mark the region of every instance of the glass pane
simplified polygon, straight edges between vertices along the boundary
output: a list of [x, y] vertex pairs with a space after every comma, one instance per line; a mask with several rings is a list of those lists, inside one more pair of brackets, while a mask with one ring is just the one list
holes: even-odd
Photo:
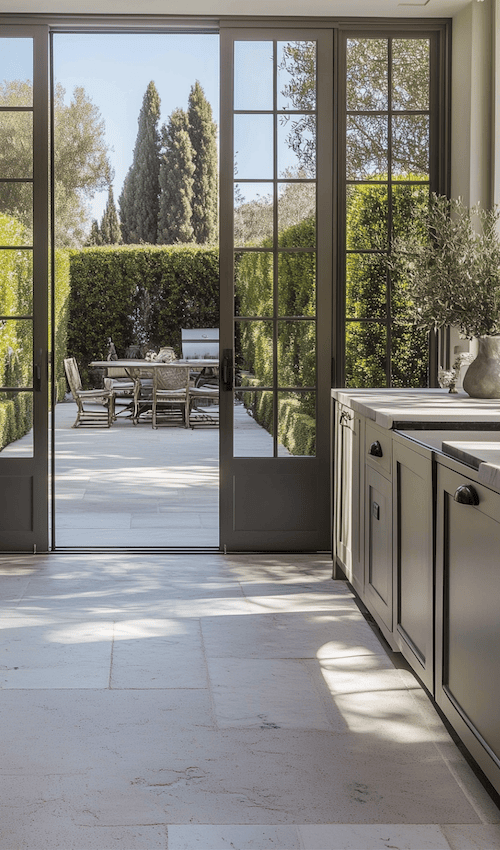
[[25, 106], [33, 106], [33, 42], [31, 38], [0, 38], [0, 87], [0, 105]]
[[391, 366], [392, 378], [392, 385], [396, 387], [426, 387], [428, 379], [428, 332], [417, 328], [413, 325], [394, 324], [392, 331], [392, 362]]
[[273, 392], [256, 392], [243, 389], [236, 391], [233, 412], [233, 453], [235, 457], [273, 457]]
[[375, 254], [348, 254], [346, 260], [346, 318], [383, 318], [386, 312], [387, 290], [387, 274], [383, 255]]
[[387, 179], [388, 165], [388, 118], [384, 116], [370, 116], [359, 115], [347, 117], [346, 152], [346, 179], [358, 179], [383, 180]]
[[316, 323], [312, 321], [300, 321], [296, 322], [278, 322], [278, 386], [283, 387], [315, 387], [316, 383]]
[[[0, 316], [32, 315], [33, 310], [33, 258], [32, 251], [24, 250], [0, 250]], [[0, 240], [5, 241], [12, 237], [11, 228], [19, 227], [18, 224], [0, 214]]]
[[10, 427], [4, 430], [3, 445], [0, 443], [1, 458], [18, 457], [34, 457], [33, 446], [33, 394], [29, 392], [8, 393], [0, 392], [0, 417], [8, 422]]
[[283, 178], [295, 178], [306, 177], [312, 180], [316, 174], [316, 115], [307, 115], [279, 115], [278, 120], [278, 177]]
[[347, 250], [386, 250], [388, 245], [388, 186], [363, 185], [347, 186], [346, 243]]
[[273, 115], [235, 114], [234, 119], [234, 174], [237, 179], [250, 179], [255, 180], [272, 179], [274, 175], [273, 156]]
[[316, 420], [316, 395], [312, 392], [302, 393], [278, 392], [278, 456], [315, 456]]
[[316, 241], [316, 185], [312, 183], [279, 183], [278, 188], [278, 244], [283, 247], [315, 247]]
[[273, 110], [273, 43], [268, 41], [256, 42], [243, 41], [234, 43], [234, 109], [239, 110]]
[[0, 112], [0, 177], [21, 179], [32, 178], [33, 174], [33, 112]]
[[239, 343], [239, 348], [236, 365], [241, 375], [242, 382], [250, 382], [252, 387], [273, 387], [273, 325], [271, 321], [236, 321], [235, 326], [235, 333], [236, 339]]
[[255, 252], [247, 253], [243, 252], [236, 255], [235, 262], [235, 316], [241, 316], [250, 317], [255, 316], [272, 317], [273, 313], [273, 254], [266, 252]]
[[347, 322], [346, 327], [346, 387], [386, 387], [386, 329], [384, 325], [373, 322]]
[[314, 317], [316, 313], [316, 268], [315, 253], [309, 252], [286, 252], [278, 254], [278, 315], [282, 317], [287, 316], [305, 316]]
[[392, 171], [394, 176], [400, 175], [407, 178], [420, 179], [427, 179], [429, 172], [429, 117], [422, 115], [415, 115], [411, 116], [394, 116], [392, 124], [393, 143], [392, 156]]
[[427, 237], [427, 230], [417, 215], [428, 206], [430, 189], [429, 185], [401, 184], [395, 183], [392, 187], [393, 233], [395, 237], [407, 237], [411, 235], [418, 241], [425, 241]]
[[0, 184], [0, 246], [24, 246], [32, 244], [33, 213], [33, 185], [29, 183], [19, 183], [8, 182]]
[[234, 242], [236, 246], [252, 245], [256, 246], [272, 244], [273, 230], [273, 205], [272, 183], [236, 183], [234, 190]]
[[32, 388], [33, 384], [33, 329], [32, 320], [8, 319], [1, 319], [0, 324], [0, 387]]
[[430, 43], [428, 39], [392, 39], [392, 94], [393, 110], [425, 110], [429, 108], [430, 71]]
[[296, 41], [294, 42], [278, 42], [277, 64], [278, 68], [277, 86], [278, 92], [277, 110], [314, 110], [316, 106], [317, 53], [315, 41]]
[[388, 39], [348, 39], [347, 44], [347, 109], [364, 111], [383, 110], [388, 110]]

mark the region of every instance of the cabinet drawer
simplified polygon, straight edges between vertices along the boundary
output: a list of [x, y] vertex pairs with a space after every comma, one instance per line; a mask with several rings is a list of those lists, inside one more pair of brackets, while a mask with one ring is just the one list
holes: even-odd
[[374, 468], [390, 476], [392, 465], [391, 461], [392, 457], [392, 432], [381, 428], [367, 420], [365, 434], [365, 456], [366, 462]]

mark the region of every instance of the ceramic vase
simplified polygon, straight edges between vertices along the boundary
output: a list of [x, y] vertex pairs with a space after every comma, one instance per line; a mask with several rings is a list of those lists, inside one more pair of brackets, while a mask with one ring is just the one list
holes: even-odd
[[494, 336], [483, 336], [478, 339], [478, 354], [466, 371], [463, 381], [463, 390], [472, 398], [500, 398], [500, 335]]

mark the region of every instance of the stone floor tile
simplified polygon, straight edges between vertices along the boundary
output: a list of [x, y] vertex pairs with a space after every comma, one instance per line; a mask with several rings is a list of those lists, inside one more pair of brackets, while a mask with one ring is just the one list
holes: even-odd
[[207, 655], [217, 657], [286, 658], [312, 658], [325, 659], [349, 656], [371, 657], [382, 652], [380, 642], [371, 630], [367, 630], [365, 622], [356, 607], [350, 606], [316, 614], [306, 613], [260, 614], [239, 624], [237, 629], [225, 618], [211, 618], [203, 620], [203, 635]]
[[146, 619], [116, 623], [114, 635], [112, 669], [110, 681], [111, 688], [204, 688], [208, 687], [206, 666], [203, 653], [199, 623], [195, 620], [159, 620]]
[[108, 688], [111, 657], [112, 623], [53, 623], [37, 626], [12, 627], [10, 620], [2, 633], [2, 645], [0, 651], [0, 687], [4, 689], [60, 688]]
[[[247, 658], [209, 658], [208, 667], [218, 725], [222, 728], [233, 727], [254, 727], [262, 729], [309, 729], [329, 730], [331, 726], [320, 696], [316, 692], [305, 667], [298, 661], [287, 659], [278, 660]], [[297, 692], [301, 694], [300, 701], [296, 699]]]
[[301, 846], [302, 850], [386, 850], [389, 846], [393, 850], [450, 850], [449, 845], [439, 827], [435, 825], [409, 825], [405, 824], [371, 825], [310, 825], [298, 826], [298, 831], [302, 842]]
[[115, 847], [121, 850], [166, 850], [167, 825], [105, 826], [76, 827], [69, 817], [65, 818], [60, 814], [45, 817], [38, 811], [30, 817], [25, 813], [16, 825], [9, 825], [0, 832], [0, 850], [34, 850], [33, 836], [36, 835], [36, 850], [110, 850]]
[[441, 827], [443, 833], [447, 840], [451, 850], [497, 850], [500, 846], [500, 825], [496, 824], [446, 824]]
[[168, 850], [300, 850], [301, 846], [295, 826], [252, 826], [230, 825], [221, 826], [201, 825], [170, 825], [168, 829]]

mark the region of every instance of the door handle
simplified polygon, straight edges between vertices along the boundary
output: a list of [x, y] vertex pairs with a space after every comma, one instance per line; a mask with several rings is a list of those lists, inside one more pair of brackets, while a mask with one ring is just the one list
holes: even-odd
[[223, 352], [221, 368], [221, 381], [222, 389], [225, 391], [231, 392], [233, 387], [233, 349], [224, 349]]
[[34, 383], [34, 390], [38, 392], [41, 390], [42, 366], [42, 360], [43, 354], [42, 349], [39, 349], [38, 354], [34, 361], [33, 367], [34, 371], [33, 377]]
[[379, 441], [378, 440], [371, 443], [369, 450], [369, 454], [372, 456], [381, 458], [382, 456], [383, 458], [383, 452], [382, 447]]

